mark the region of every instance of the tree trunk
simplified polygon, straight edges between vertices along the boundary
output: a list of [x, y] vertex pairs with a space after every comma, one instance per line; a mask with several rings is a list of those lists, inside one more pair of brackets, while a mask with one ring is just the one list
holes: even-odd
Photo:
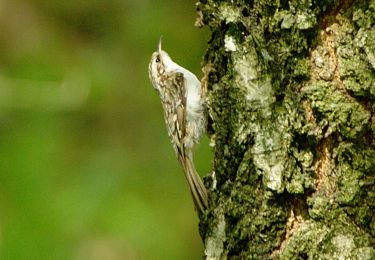
[[207, 214], [201, 216], [200, 229], [205, 247], [205, 257], [211, 259], [375, 259], [374, 239], [375, 235], [375, 140], [375, 0], [337, 0], [269, 1], [235, 0], [231, 1], [201, 0], [198, 4], [198, 26], [208, 25], [212, 33], [204, 60], [204, 71], [203, 86], [207, 88], [209, 119], [208, 133], [214, 148], [213, 174], [205, 179], [210, 195], [210, 206]]

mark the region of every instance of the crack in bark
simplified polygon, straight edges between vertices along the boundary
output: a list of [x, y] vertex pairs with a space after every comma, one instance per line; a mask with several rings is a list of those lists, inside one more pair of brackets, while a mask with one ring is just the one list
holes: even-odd
[[278, 259], [279, 254], [283, 251], [285, 247], [286, 247], [289, 240], [300, 227], [305, 223], [306, 219], [307, 211], [303, 206], [301, 202], [302, 201], [293, 201], [290, 210], [289, 218], [287, 219], [285, 232], [284, 237], [279, 246], [271, 255], [271, 258], [276, 259]]
[[354, 1], [355, 0], [342, 0], [337, 2], [339, 3], [334, 7], [330, 9], [327, 11], [326, 12], [323, 17], [320, 21], [320, 25], [319, 27], [323, 30], [332, 25], [333, 23], [337, 23], [338, 22], [336, 18], [337, 15], [343, 10], [347, 9], [351, 7]]
[[324, 193], [328, 195], [328, 194], [332, 194], [335, 188], [334, 188], [332, 184], [329, 180], [329, 176], [331, 172], [332, 167], [333, 167], [331, 163], [331, 137], [327, 137], [329, 138], [324, 138], [318, 146], [318, 151], [320, 155], [317, 159], [315, 163], [315, 167], [317, 176], [316, 185], [316, 192], [317, 192], [321, 191], [323, 187], [324, 189]]

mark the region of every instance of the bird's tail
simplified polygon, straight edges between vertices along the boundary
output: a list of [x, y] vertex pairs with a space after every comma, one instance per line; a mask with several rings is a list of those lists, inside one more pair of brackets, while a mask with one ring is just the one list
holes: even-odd
[[189, 187], [196, 209], [200, 212], [204, 212], [205, 210], [208, 206], [208, 198], [207, 191], [202, 181], [195, 168], [191, 154], [190, 156], [185, 156], [184, 158], [180, 158], [180, 163], [183, 168], [186, 180], [187, 180]]

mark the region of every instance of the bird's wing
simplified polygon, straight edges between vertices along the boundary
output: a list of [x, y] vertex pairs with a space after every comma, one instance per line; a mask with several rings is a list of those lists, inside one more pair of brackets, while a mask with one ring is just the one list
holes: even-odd
[[166, 77], [167, 82], [164, 88], [164, 100], [163, 102], [165, 115], [167, 126], [172, 143], [179, 158], [179, 160], [185, 158], [184, 143], [183, 145], [186, 132], [186, 90], [185, 83], [184, 74], [180, 72], [173, 71], [168, 73]]
[[177, 87], [177, 93], [179, 102], [176, 107], [176, 111], [178, 124], [178, 133], [181, 140], [185, 137], [186, 129], [186, 98], [185, 81], [183, 73], [179, 72], [178, 72], [176, 73], [175, 74], [175, 80], [174, 78], [176, 89]]

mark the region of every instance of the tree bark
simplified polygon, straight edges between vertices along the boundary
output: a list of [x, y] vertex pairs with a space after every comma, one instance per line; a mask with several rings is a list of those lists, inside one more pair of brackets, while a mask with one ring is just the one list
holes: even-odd
[[327, 0], [279, 1], [263, 0], [235, 0], [231, 1], [199, 0], [197, 26], [208, 26], [212, 32], [204, 59], [204, 76], [201, 82], [207, 90], [209, 121], [208, 131], [214, 151], [213, 173], [204, 180], [209, 189], [210, 205], [206, 214], [201, 216], [200, 230], [205, 246], [206, 259], [375, 259], [374, 239], [375, 235], [375, 140], [375, 0]]

